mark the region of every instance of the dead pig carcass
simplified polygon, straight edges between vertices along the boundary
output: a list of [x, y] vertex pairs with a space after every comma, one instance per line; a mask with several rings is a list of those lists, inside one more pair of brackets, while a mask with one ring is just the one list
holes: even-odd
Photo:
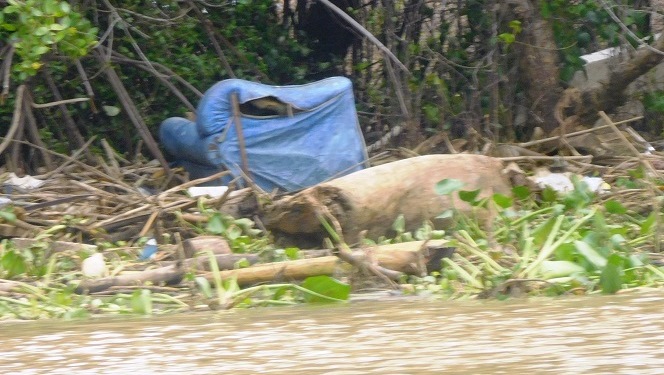
[[[495, 193], [509, 194], [511, 188], [507, 179], [502, 173], [503, 166], [500, 160], [482, 155], [457, 154], [453, 155], [426, 155], [402, 160], [366, 169], [304, 190], [276, 201], [264, 210], [264, 220], [267, 227], [278, 235], [283, 234], [292, 239], [323, 239], [326, 235], [316, 214], [325, 211], [334, 216], [339, 223], [346, 243], [358, 242], [364, 230], [367, 238], [376, 239], [381, 236], [390, 234], [392, 224], [399, 214], [404, 215], [407, 230], [417, 229], [426, 220], [431, 220], [452, 206], [462, 212], [470, 212], [471, 207], [454, 193], [452, 198], [435, 194], [435, 184], [444, 179], [458, 179], [464, 183], [463, 191], [481, 189], [480, 197], [485, 197]], [[433, 220], [437, 226], [445, 226], [443, 222]]]

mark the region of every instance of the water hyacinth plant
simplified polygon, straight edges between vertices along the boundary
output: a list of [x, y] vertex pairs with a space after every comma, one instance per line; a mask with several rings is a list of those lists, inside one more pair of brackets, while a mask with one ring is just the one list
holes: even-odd
[[[459, 198], [473, 207], [473, 215], [462, 215], [453, 209], [440, 215], [454, 218], [454, 227], [450, 239], [457, 248], [456, 256], [443, 260], [442, 270], [439, 275], [439, 288], [451, 295], [479, 295], [483, 297], [499, 297], [529, 293], [561, 294], [566, 293], [615, 293], [623, 288], [661, 284], [664, 279], [664, 272], [648, 261], [647, 247], [653, 243], [657, 216], [656, 211], [646, 215], [631, 211], [618, 201], [611, 199], [600, 202], [582, 181], [574, 180], [574, 191], [564, 194], [546, 188], [537, 201], [533, 199], [534, 194], [525, 185], [513, 188], [513, 198], [498, 194], [478, 200], [478, 191], [464, 191], [459, 181], [443, 180], [436, 187], [438, 193], [447, 195], [458, 194]], [[482, 228], [476, 215], [488, 210], [494, 214], [492, 228]]]

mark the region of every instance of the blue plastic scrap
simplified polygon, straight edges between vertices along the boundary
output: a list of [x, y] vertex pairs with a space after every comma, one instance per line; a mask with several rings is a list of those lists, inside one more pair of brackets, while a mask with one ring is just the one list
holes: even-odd
[[351, 81], [344, 77], [332, 77], [317, 82], [294, 86], [272, 86], [236, 79], [224, 80], [211, 87], [199, 102], [196, 123], [182, 118], [171, 118], [162, 123], [160, 133], [162, 144], [169, 154], [179, 159], [186, 168], [198, 171], [197, 179], [203, 174], [209, 175], [223, 168], [229, 170], [232, 176], [223, 182], [242, 176], [242, 155], [234, 116], [233, 95], [240, 105], [262, 98], [269, 98], [289, 106], [289, 113], [265, 116], [239, 114], [250, 179], [264, 190], [270, 191], [276, 188], [285, 192], [297, 190], [362, 169], [367, 166], [367, 155], [364, 141], [357, 117]]

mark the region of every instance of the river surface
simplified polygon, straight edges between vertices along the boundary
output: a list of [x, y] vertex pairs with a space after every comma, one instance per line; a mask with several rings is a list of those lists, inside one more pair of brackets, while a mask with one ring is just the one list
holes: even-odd
[[424, 301], [417, 299], [382, 301], [363, 301], [340, 305], [286, 307], [172, 315], [128, 320], [112, 318], [70, 322], [54, 321], [0, 324], [0, 374], [14, 375], [43, 374], [333, 374], [340, 375], [363, 374], [664, 374], [664, 291], [648, 291], [611, 296], [548, 298], [506, 301]]

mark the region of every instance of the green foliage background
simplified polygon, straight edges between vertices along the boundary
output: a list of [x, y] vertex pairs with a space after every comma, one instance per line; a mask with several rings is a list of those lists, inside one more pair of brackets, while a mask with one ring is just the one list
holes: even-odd
[[[9, 0], [0, 2], [0, 50], [4, 65], [11, 64], [7, 90], [1, 96], [0, 123], [10, 124], [14, 108], [13, 96], [17, 85], [25, 83], [29, 86], [35, 103], [54, 102], [53, 90], [45, 84], [42, 76], [46, 70], [52, 75], [63, 98], [85, 97], [89, 94], [74, 63], [78, 58], [89, 79], [94, 95], [94, 107], [86, 102], [66, 106], [84, 138], [95, 134], [107, 139], [120, 150], [129, 154], [134, 152], [139, 136], [120, 107], [117, 96], [102, 73], [103, 65], [92, 55], [95, 50], [103, 55], [117, 71], [153, 135], [164, 118], [182, 115], [198, 102], [200, 93], [219, 80], [234, 77], [281, 85], [304, 83], [325, 75], [340, 74], [349, 76], [354, 82], [361, 123], [367, 134], [380, 134], [407, 121], [413, 121], [425, 136], [442, 131], [463, 135], [471, 128], [500, 140], [512, 139], [525, 132], [514, 125], [518, 109], [530, 106], [521, 89], [518, 61], [523, 26], [510, 6], [486, 0], [472, 0], [454, 3], [442, 8], [438, 4], [411, 0], [401, 1], [368, 2], [346, 11], [398, 56], [411, 73], [396, 72], [403, 87], [396, 89], [383, 58], [375, 46], [357, 35], [347, 55], [325, 59], [315, 58], [316, 43], [297, 27], [299, 13], [283, 9], [283, 3], [267, 0], [214, 1], [205, 3], [194, 1], [115, 1]], [[559, 50], [561, 65], [560, 82], [563, 86], [582, 65], [581, 55], [606, 47], [634, 41], [627, 38], [598, 1], [534, 1], [542, 17], [551, 23]], [[42, 137], [52, 149], [62, 152], [74, 148], [62, 126], [62, 115], [55, 106], [37, 112]], [[639, 37], [649, 36], [649, 15], [643, 2], [629, 1], [616, 10], [624, 23]], [[401, 90], [410, 119], [406, 118], [396, 90]], [[655, 109], [661, 94], [656, 93], [647, 98]], [[173, 88], [178, 89], [191, 105], [174, 94]], [[174, 87], [169, 89], [158, 76], [166, 79]]]

